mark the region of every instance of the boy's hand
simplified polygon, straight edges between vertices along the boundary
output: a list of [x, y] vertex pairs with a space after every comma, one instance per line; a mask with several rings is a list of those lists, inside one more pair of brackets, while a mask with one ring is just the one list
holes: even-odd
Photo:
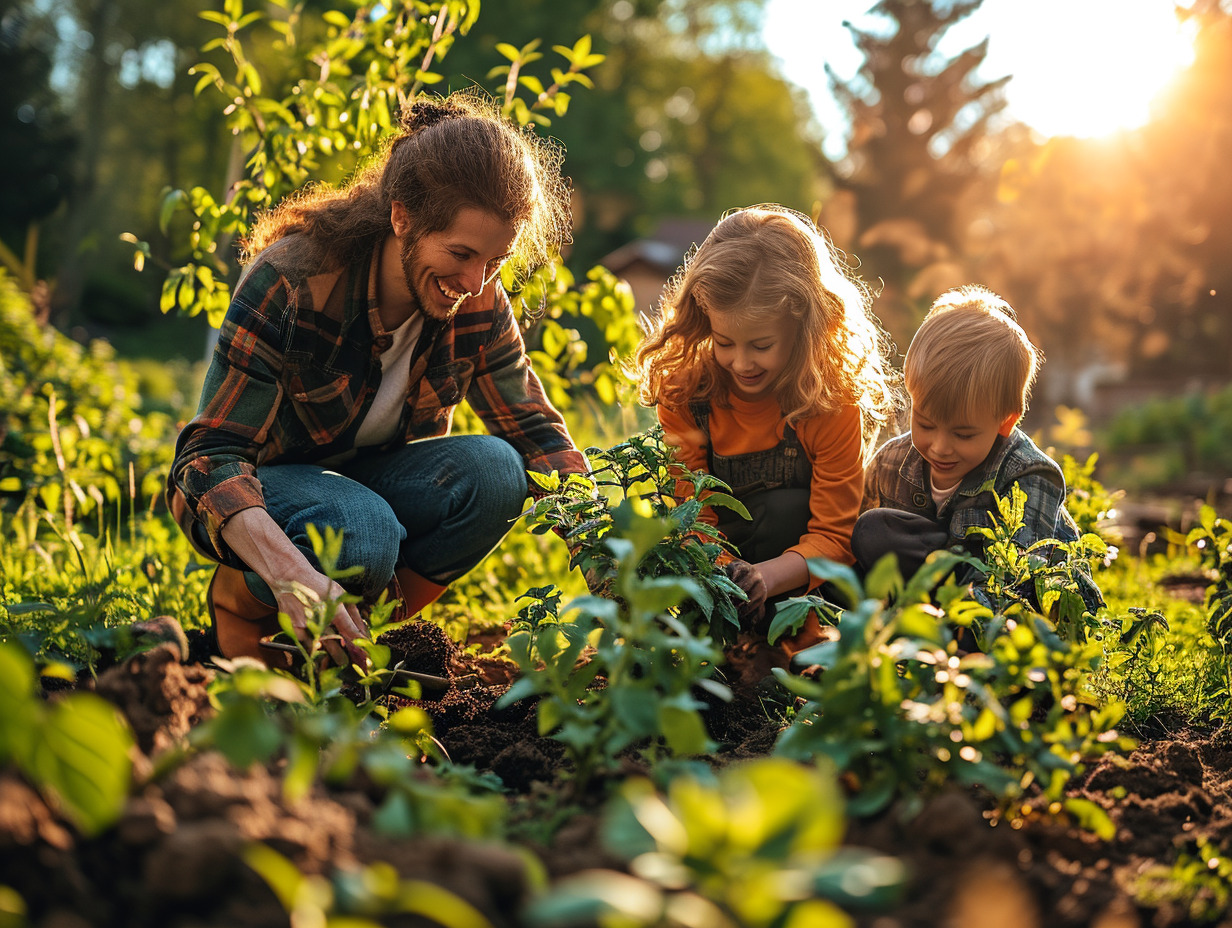
[[738, 604], [738, 616], [745, 627], [753, 627], [761, 620], [767, 596], [767, 587], [759, 570], [749, 562], [739, 559], [734, 559], [724, 566], [724, 570], [729, 578], [744, 591], [748, 598], [747, 602]]

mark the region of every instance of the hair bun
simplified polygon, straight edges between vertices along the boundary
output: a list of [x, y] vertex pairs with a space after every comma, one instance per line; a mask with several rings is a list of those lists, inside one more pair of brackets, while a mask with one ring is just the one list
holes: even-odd
[[456, 106], [446, 100], [418, 99], [404, 109], [401, 120], [402, 128], [409, 134], [432, 126], [447, 119], [462, 115], [462, 111]]

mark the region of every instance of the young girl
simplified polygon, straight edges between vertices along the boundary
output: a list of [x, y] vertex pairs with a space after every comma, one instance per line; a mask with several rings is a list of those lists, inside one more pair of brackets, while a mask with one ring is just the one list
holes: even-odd
[[642, 403], [656, 408], [668, 442], [678, 447], [680, 460], [692, 470], [709, 472], [723, 479], [751, 512], [751, 522], [735, 514], [723, 515], [717, 525], [742, 554], [726, 570], [750, 598], [741, 611], [742, 622], [759, 625], [767, 599], [805, 591], [812, 586], [805, 559], [820, 557], [846, 564], [854, 563], [850, 542], [863, 491], [865, 455], [896, 399], [884, 332], [869, 311], [870, 294], [849, 275], [825, 235], [803, 214], [778, 206], [764, 204], [727, 213], [667, 286], [657, 319], [636, 355]]

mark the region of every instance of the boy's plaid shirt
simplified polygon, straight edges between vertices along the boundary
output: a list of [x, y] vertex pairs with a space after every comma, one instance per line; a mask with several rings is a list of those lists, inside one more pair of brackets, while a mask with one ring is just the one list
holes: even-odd
[[[168, 482], [168, 501], [186, 535], [201, 547], [202, 537], [191, 529], [198, 522], [211, 543], [202, 553], [226, 563], [234, 560], [221, 538], [222, 524], [237, 511], [264, 504], [256, 469], [263, 464], [319, 462], [348, 453], [381, 379], [379, 355], [391, 342], [379, 324], [377, 298], [378, 264], [376, 253], [355, 266], [300, 279], [288, 275], [298, 236], [293, 234], [268, 247], [250, 267], [234, 293], [205, 381], [198, 414], [181, 432]], [[410, 385], [398, 436], [382, 448], [449, 433], [454, 408], [465, 398], [492, 434], [505, 439], [520, 452], [530, 470], [583, 473], [587, 465], [530, 365], [507, 295], [497, 284], [477, 299], [468, 300], [448, 324], [427, 317], [411, 359]]]
[[1016, 427], [1008, 437], [998, 437], [985, 461], [966, 476], [940, 509], [935, 506], [928, 483], [924, 459], [912, 445], [910, 432], [890, 440], [879, 448], [867, 470], [861, 512], [880, 506], [916, 513], [937, 521], [950, 532], [949, 546], [966, 544], [966, 530], [973, 526], [993, 527], [989, 511], [997, 511], [993, 493], [1005, 498], [1016, 482], [1026, 495], [1023, 528], [1015, 535], [1015, 542], [1024, 547], [1047, 537], [1069, 542], [1078, 539], [1077, 527], [1065, 509], [1065, 482], [1060, 466], [1037, 447], [1025, 433]]
[[[1026, 496], [1023, 527], [1014, 535], [1014, 542], [1023, 549], [1037, 541], [1050, 538], [1067, 543], [1079, 539], [1078, 527], [1065, 507], [1066, 488], [1062, 469], [1017, 427], [1006, 437], [998, 437], [985, 461], [966, 476], [940, 509], [935, 506], [925, 473], [924, 460], [912, 444], [909, 432], [890, 440], [879, 448], [867, 470], [861, 512], [880, 506], [912, 512], [933, 520], [949, 531], [948, 547], [961, 546], [981, 557], [985, 542], [977, 536], [966, 538], [967, 529], [975, 525], [991, 528], [996, 505], [993, 494], [1005, 498], [1017, 483]], [[1105, 604], [1101, 593], [1085, 570], [1075, 576], [1086, 609], [1094, 613]], [[977, 587], [977, 598], [984, 596]]]

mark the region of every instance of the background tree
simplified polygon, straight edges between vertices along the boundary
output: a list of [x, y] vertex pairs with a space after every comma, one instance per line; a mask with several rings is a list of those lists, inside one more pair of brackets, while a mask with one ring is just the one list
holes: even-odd
[[[7, 16], [45, 23], [52, 90], [58, 107], [77, 143], [63, 148], [72, 182], [59, 211], [44, 222], [39, 257], [41, 274], [56, 283], [51, 293], [57, 326], [85, 325], [89, 333], [111, 332], [110, 326], [148, 319], [158, 293], [157, 281], [133, 271], [128, 249], [118, 238], [124, 230], [155, 232], [160, 190], [189, 176], [226, 175], [229, 145], [220, 114], [213, 113], [194, 98], [187, 64], [208, 35], [195, 7], [173, 4], [150, 5], [136, 0], [19, 0]], [[8, 55], [0, 56], [0, 69], [14, 64]]]
[[1157, 101], [1152, 120], [1140, 129], [1097, 140], [1062, 138], [1041, 141], [1022, 131], [1004, 134], [998, 154], [1001, 167], [998, 195], [969, 212], [962, 249], [974, 277], [1003, 293], [1018, 309], [1021, 320], [1048, 357], [1038, 393], [1042, 403], [1078, 404], [1098, 413], [1094, 388], [1099, 381], [1136, 383], [1141, 392], [1225, 381], [1232, 348], [1232, 264], [1232, 234], [1225, 219], [1232, 207], [1232, 185], [1226, 167], [1232, 157], [1232, 16], [1217, 0], [1204, 0], [1186, 14], [1196, 19], [1195, 60]]
[[1130, 357], [1135, 374], [1156, 376], [1179, 367], [1204, 378], [1226, 378], [1232, 350], [1232, 246], [1232, 177], [1227, 166], [1232, 162], [1232, 4], [1215, 0], [1198, 0], [1187, 14], [1196, 23], [1195, 60], [1159, 100], [1152, 120], [1143, 130], [1143, 169], [1150, 183], [1153, 218], [1173, 245], [1167, 252], [1171, 259], [1152, 290], [1152, 312], [1140, 314], [1135, 325], [1137, 349]]
[[[858, 254], [864, 279], [885, 285], [876, 310], [898, 342], [911, 335], [920, 311], [942, 288], [961, 281], [960, 245], [964, 235], [960, 222], [964, 200], [981, 192], [981, 161], [992, 118], [1003, 109], [1006, 77], [985, 82], [975, 73], [986, 57], [987, 40], [949, 59], [936, 50], [947, 30], [979, 7], [980, 0], [950, 3], [939, 0], [882, 0], [870, 11], [880, 25], [863, 29], [846, 24], [865, 60], [854, 79], [844, 82], [830, 72], [832, 89], [851, 120], [846, 156], [837, 167], [839, 195], [822, 221], [841, 237], [837, 244]], [[931, 271], [913, 285], [923, 268]], [[852, 215], [842, 216], [844, 205]]]
[[566, 169], [575, 182], [578, 230], [568, 263], [579, 271], [632, 238], [652, 232], [662, 218], [679, 216], [713, 219], [726, 208], [772, 199], [808, 211], [820, 193], [827, 170], [803, 95], [780, 77], [760, 38], [760, 22], [765, 0], [527, 0], [519, 5], [487, 4], [468, 39], [450, 52], [451, 86], [482, 78], [498, 41], [520, 46], [540, 38], [539, 51], [572, 41], [578, 31], [590, 34], [606, 60], [591, 72], [595, 87], [571, 100], [568, 118], [554, 123], [549, 130], [567, 146]]
[[22, 288], [35, 297], [36, 312], [44, 318], [51, 308], [46, 285], [35, 288], [48, 266], [46, 261], [38, 262], [39, 225], [60, 206], [73, 187], [72, 158], [78, 139], [50, 83], [55, 34], [48, 18], [20, 8], [11, 8], [0, 19], [0, 149], [16, 155], [0, 175], [0, 265], [7, 267]]

